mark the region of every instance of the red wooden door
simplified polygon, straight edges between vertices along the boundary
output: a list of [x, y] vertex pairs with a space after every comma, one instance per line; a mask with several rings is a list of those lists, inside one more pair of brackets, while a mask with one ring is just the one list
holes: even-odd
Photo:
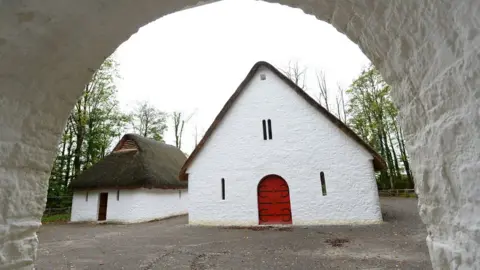
[[275, 175], [271, 175], [264, 178], [258, 185], [258, 202], [259, 220], [259, 224], [292, 224], [291, 205], [290, 206], [289, 187], [285, 180], [280, 177]]
[[106, 219], [107, 211], [108, 193], [100, 193], [99, 202], [98, 220], [101, 221], [107, 220]]

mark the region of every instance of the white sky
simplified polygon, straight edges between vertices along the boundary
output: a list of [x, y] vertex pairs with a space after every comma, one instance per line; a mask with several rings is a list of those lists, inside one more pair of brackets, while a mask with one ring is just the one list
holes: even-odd
[[[287, 68], [289, 61], [296, 62], [310, 70], [306, 77], [309, 94], [317, 96], [316, 87], [315, 70], [324, 70], [329, 88], [336, 92], [338, 82], [345, 89], [369, 62], [357, 45], [327, 23], [322, 22], [298, 9], [252, 0], [227, 0], [191, 9], [169, 15], [147, 25], [117, 49], [115, 57], [120, 64], [120, 71], [122, 78], [118, 83], [118, 97], [123, 110], [128, 111], [139, 101], [146, 100], [164, 112], [180, 111], [195, 114], [188, 124], [184, 133], [182, 151], [190, 153], [194, 146], [194, 127], [203, 134], [227, 100], [257, 61], [263, 60], [281, 68]], [[167, 143], [174, 144], [173, 130], [171, 127], [164, 136]]]

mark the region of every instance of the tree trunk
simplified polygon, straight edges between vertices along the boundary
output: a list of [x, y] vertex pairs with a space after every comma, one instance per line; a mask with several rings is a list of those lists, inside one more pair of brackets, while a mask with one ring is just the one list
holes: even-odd
[[328, 90], [326, 82], [325, 73], [323, 72], [319, 72], [321, 73], [316, 72], [317, 83], [319, 88], [319, 102], [321, 105], [322, 98], [325, 105], [325, 109], [328, 111], [330, 111], [328, 101]]
[[392, 157], [391, 155], [390, 148], [388, 144], [385, 132], [383, 130], [380, 132], [384, 133], [381, 135], [384, 145], [385, 149], [385, 153], [387, 160], [389, 175], [390, 188], [393, 189], [395, 189], [395, 175]]
[[174, 126], [175, 144], [176, 147], [180, 149], [180, 125], [181, 113], [179, 112], [174, 112], [173, 114]]
[[405, 170], [407, 175], [407, 179], [409, 183], [409, 188], [414, 188], [413, 174], [412, 173], [409, 164], [408, 158], [405, 147], [402, 131], [397, 125], [397, 123], [393, 116], [391, 116], [392, 120], [394, 124], [393, 125], [395, 132], [396, 137], [399, 144], [399, 148], [401, 156], [401, 159], [404, 165]]
[[398, 161], [398, 157], [395, 151], [395, 147], [394, 147], [390, 133], [389, 132], [388, 136], [390, 144], [392, 148], [393, 158], [394, 158], [394, 162], [396, 173], [397, 180], [398, 179], [400, 179], [401, 175]]
[[[379, 131], [376, 135], [377, 139], [377, 143], [379, 146], [381, 151], [381, 155], [384, 159], [386, 156], [386, 152], [385, 147], [383, 141], [381, 137], [381, 133]], [[380, 173], [380, 179], [382, 183], [386, 183], [384, 182], [390, 180], [390, 186], [392, 189], [393, 184], [391, 180], [389, 177], [388, 172], [387, 172], [384, 170], [383, 169]]]
[[346, 110], [345, 105], [344, 94], [344, 90], [341, 88], [340, 87], [341, 93], [341, 101], [343, 113], [343, 120], [346, 125], [347, 125], [347, 121]]
[[67, 150], [66, 168], [65, 175], [64, 184], [67, 189], [68, 189], [71, 171], [71, 162], [72, 156], [73, 138], [73, 133], [72, 128], [74, 128], [70, 125], [69, 131], [70, 133], [68, 145]]
[[[84, 109], [85, 105], [81, 103], [83, 102], [81, 98], [77, 104], [77, 110], [76, 129], [77, 133], [76, 134], [76, 144], [74, 152], [74, 177], [77, 177], [79, 175], [81, 168], [81, 164], [82, 148], [85, 137], [85, 125], [83, 124], [85, 115], [85, 111]], [[86, 95], [84, 95], [84, 103], [86, 102]]]
[[93, 130], [92, 132], [93, 126], [93, 121], [91, 116], [89, 116], [88, 123], [88, 129], [87, 131], [89, 135], [88, 138], [87, 143], [87, 147], [85, 155], [86, 156], [85, 165], [85, 169], [91, 166], [91, 164], [90, 164], [93, 160], [92, 155], [93, 157], [93, 152], [92, 154], [93, 148], [93, 140], [92, 136]]
[[[67, 138], [69, 127], [68, 128], [69, 123], [67, 121], [67, 126], [64, 131], [62, 139], [62, 150], [60, 160], [60, 164], [59, 177], [58, 182], [62, 181], [63, 178], [64, 180], [64, 173], [66, 157], [65, 152], [66, 152]], [[63, 188], [63, 189], [67, 189], [67, 183], [64, 183]]]
[[409, 165], [408, 155], [407, 155], [404, 142], [403, 133], [401, 129], [399, 130], [400, 138], [401, 140], [399, 141], [401, 146], [402, 156], [402, 160], [404, 164], [405, 169], [407, 174], [408, 180], [410, 184], [410, 188], [412, 188], [412, 190], [415, 186], [413, 178], [413, 175]]
[[[385, 126], [383, 120], [383, 112], [380, 111], [378, 114], [378, 119], [377, 119], [379, 127], [378, 133], [379, 131], [382, 142], [383, 141], [385, 148], [385, 156], [387, 160], [388, 167], [389, 173], [389, 178], [391, 189], [395, 189], [394, 180], [395, 175], [394, 170], [394, 166], [391, 154], [390, 148], [388, 143], [387, 136], [385, 130]], [[376, 107], [380, 108], [379, 106]]]
[[145, 124], [144, 126], [143, 137], [147, 137], [148, 133], [148, 126], [149, 122], [148, 124], [148, 119], [145, 119], [144, 124]]
[[341, 120], [343, 123], [340, 107], [340, 101], [337, 95], [336, 100], [336, 102], [337, 112], [339, 120]]
[[101, 151], [101, 158], [103, 159], [105, 156], [106, 150], [105, 146], [102, 146]]

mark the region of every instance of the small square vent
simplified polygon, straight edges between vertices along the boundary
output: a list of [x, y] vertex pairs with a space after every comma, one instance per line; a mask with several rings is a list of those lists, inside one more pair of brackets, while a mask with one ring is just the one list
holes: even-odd
[[260, 78], [261, 80], [265, 80], [266, 79], [266, 75], [264, 74], [260, 74]]

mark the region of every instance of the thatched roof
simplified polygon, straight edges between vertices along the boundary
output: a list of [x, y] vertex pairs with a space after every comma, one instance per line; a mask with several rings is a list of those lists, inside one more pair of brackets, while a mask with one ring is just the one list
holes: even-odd
[[179, 181], [178, 176], [181, 168], [186, 159], [186, 155], [176, 147], [137, 135], [133, 134], [126, 134], [119, 142], [110, 155], [106, 157], [86, 170], [73, 181], [71, 185], [73, 189], [91, 189], [112, 188], [116, 189], [127, 188], [157, 188], [168, 189], [187, 188], [187, 182]]
[[209, 128], [203, 137], [182, 167], [179, 175], [180, 179], [184, 181], [188, 180], [188, 174], [185, 172], [201, 150], [223, 118], [244, 90], [259, 68], [263, 67], [268, 69], [278, 76], [283, 81], [295, 92], [309, 104], [341, 130], [344, 133], [355, 141], [372, 155], [374, 169], [378, 171], [386, 169], [386, 164], [382, 157], [367, 143], [362, 140], [358, 135], [340, 120], [312, 98], [303, 90], [281, 72], [270, 64], [261, 60], [255, 64], [234, 93], [226, 103]]

